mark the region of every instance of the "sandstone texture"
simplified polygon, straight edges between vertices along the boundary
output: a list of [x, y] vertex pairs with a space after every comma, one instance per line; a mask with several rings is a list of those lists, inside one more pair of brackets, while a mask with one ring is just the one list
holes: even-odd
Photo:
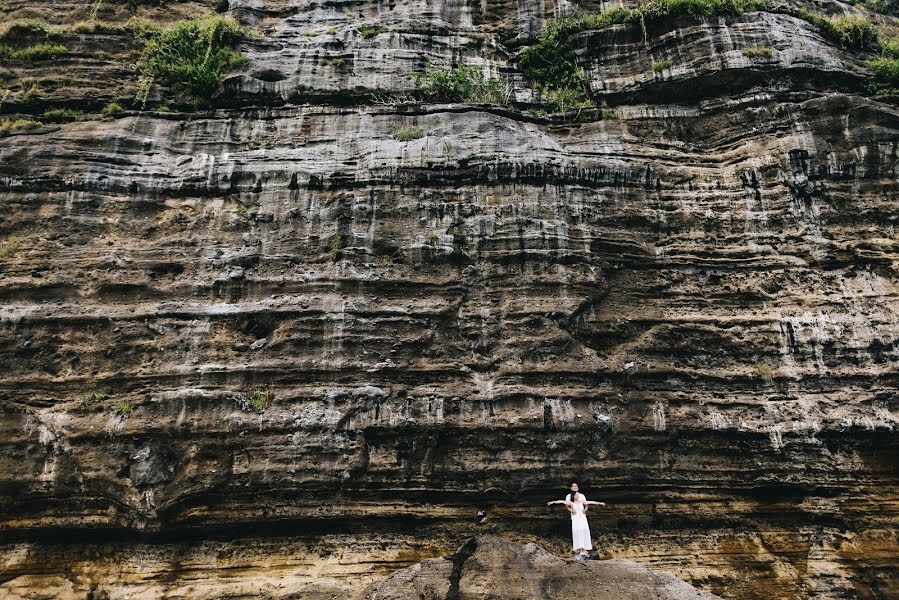
[[669, 574], [653, 572], [636, 563], [622, 559], [577, 562], [560, 560], [534, 544], [520, 545], [492, 535], [484, 535], [470, 540], [453, 555], [446, 558], [430, 559], [395, 573], [369, 593], [368, 600], [404, 600], [410, 597], [426, 600], [467, 599], [515, 600], [526, 598], [536, 600], [579, 597], [587, 597], [597, 600], [713, 600], [720, 597], [699, 591]]
[[[725, 598], [899, 598], [899, 210], [899, 99], [871, 93], [864, 55], [840, 48], [809, 23], [779, 9], [862, 12], [886, 29], [896, 20], [833, 0], [780, 3], [738, 16], [680, 17], [648, 29], [622, 25], [578, 34], [578, 62], [598, 107], [563, 116], [542, 113], [534, 87], [517, 69], [516, 55], [552, 18], [618, 6], [618, 2], [297, 0], [202, 2], [6, 2], [0, 3], [0, 20], [41, 18], [59, 27], [66, 51], [52, 60], [0, 61], [0, 118], [39, 119], [41, 126], [0, 136], [0, 598], [361, 598], [396, 570], [434, 559], [395, 575], [377, 593], [427, 570], [427, 594], [439, 594], [455, 549], [486, 531], [568, 556], [571, 530], [565, 512], [545, 507], [576, 478], [589, 499], [609, 503], [588, 513], [595, 543], [609, 563], [589, 564], [590, 573], [657, 587], [671, 580], [616, 561], [624, 558]], [[128, 29], [75, 27], [96, 9], [98, 19], [121, 24], [134, 15], [165, 25], [214, 10], [233, 16], [255, 33], [237, 48], [249, 61], [231, 72], [206, 104], [156, 84], [139, 103], [141, 45]], [[413, 102], [414, 79], [427, 64], [465, 63], [512, 82], [511, 106]], [[488, 553], [483, 570], [545, 565], [548, 573], [575, 571], [528, 545], [525, 554]], [[80, 120], [41, 116], [60, 107], [85, 113]], [[397, 140], [401, 126], [420, 129], [418, 139]], [[748, 58], [743, 49], [769, 47], [771, 56]], [[100, 115], [109, 101], [125, 110]], [[572, 583], [545, 575], [563, 591]]]

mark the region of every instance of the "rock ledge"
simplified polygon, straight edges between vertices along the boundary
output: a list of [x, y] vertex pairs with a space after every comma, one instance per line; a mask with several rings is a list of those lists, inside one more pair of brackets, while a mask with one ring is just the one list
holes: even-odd
[[668, 573], [652, 571], [636, 563], [623, 559], [578, 562], [568, 561], [555, 557], [533, 543], [522, 545], [494, 535], [485, 535], [470, 539], [453, 556], [428, 560], [398, 571], [375, 587], [368, 596], [369, 600], [404, 600], [415, 598], [423, 600], [526, 599], [530, 600], [587, 597], [597, 600], [711, 600], [719, 597], [698, 590]]

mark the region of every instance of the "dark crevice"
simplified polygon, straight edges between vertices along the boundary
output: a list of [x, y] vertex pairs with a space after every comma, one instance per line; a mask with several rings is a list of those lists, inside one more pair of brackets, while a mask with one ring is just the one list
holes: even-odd
[[446, 600], [461, 600], [460, 589], [460, 582], [464, 563], [473, 555], [477, 548], [477, 538], [472, 538], [465, 543], [455, 554], [449, 557], [453, 564], [453, 569], [450, 578], [450, 585], [446, 596]]

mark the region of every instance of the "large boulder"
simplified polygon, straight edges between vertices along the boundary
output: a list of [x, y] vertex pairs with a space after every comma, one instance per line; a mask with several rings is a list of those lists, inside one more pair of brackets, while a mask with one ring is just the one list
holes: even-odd
[[522, 545], [491, 534], [469, 539], [454, 555], [446, 558], [429, 559], [395, 573], [375, 587], [368, 596], [368, 600], [542, 600], [580, 598], [619, 600], [711, 600], [719, 597], [700, 591], [669, 573], [652, 571], [632, 561], [617, 559], [602, 561], [568, 561], [554, 556], [532, 543]]

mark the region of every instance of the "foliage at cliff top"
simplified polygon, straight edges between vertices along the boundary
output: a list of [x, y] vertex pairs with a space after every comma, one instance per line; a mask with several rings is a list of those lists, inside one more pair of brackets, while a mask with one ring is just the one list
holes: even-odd
[[245, 30], [233, 19], [219, 15], [209, 15], [204, 17], [181, 22], [162, 30], [146, 31], [147, 43], [145, 55], [145, 76], [158, 83], [182, 89], [197, 98], [208, 98], [213, 94], [228, 71], [245, 63], [246, 59], [234, 50], [233, 46], [247, 35]]

